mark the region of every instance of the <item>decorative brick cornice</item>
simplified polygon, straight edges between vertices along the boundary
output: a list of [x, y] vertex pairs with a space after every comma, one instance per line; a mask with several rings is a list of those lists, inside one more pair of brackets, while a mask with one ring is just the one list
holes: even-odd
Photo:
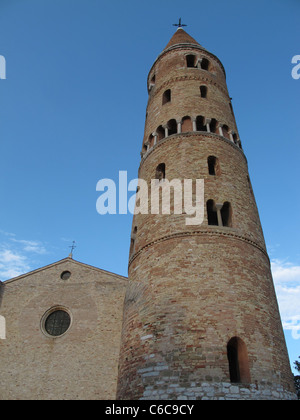
[[261, 246], [257, 243], [251, 239], [245, 236], [239, 234], [229, 228], [224, 229], [216, 228], [208, 228], [201, 230], [196, 230], [184, 232], [179, 232], [169, 235], [164, 236], [160, 238], [154, 240], [145, 245], [141, 248], [130, 258], [128, 266], [141, 254], [150, 247], [159, 243], [174, 239], [188, 237], [197, 236], [201, 236], [216, 237], [214, 236], [222, 237], [231, 238], [235, 240], [242, 241], [257, 248], [264, 254], [270, 264], [269, 257], [265, 248]]
[[173, 50], [179, 49], [183, 49], [187, 50], [192, 49], [196, 50], [195, 49], [200, 51], [211, 58], [212, 59], [217, 61], [221, 67], [226, 79], [226, 72], [224, 67], [219, 58], [198, 44], [183, 43], [181, 44], [177, 44], [172, 46], [167, 49], [164, 50], [157, 58], [149, 71], [147, 80], [149, 80], [149, 77], [153, 69], [153, 68], [156, 64], [164, 55]]
[[243, 157], [247, 165], [247, 160], [243, 150], [230, 140], [218, 134], [214, 133], [210, 133], [203, 131], [200, 132], [187, 132], [174, 134], [167, 137], [161, 140], [148, 151], [141, 160], [139, 170], [140, 172], [141, 167], [148, 157], [162, 146], [167, 142], [173, 140], [178, 137], [187, 137], [185, 138], [191, 137], [198, 136], [211, 138], [220, 140], [224, 142], [231, 147], [240, 152]]
[[208, 77], [208, 75], [210, 76], [214, 76], [209, 73], [209, 72], [199, 69], [195, 69], [199, 71], [198, 75], [192, 74], [194, 75], [185, 75], [173, 77], [167, 80], [162, 84], [158, 87], [156, 87], [151, 90], [148, 103], [147, 108], [149, 107], [150, 103], [155, 96], [157, 94], [161, 94], [161, 91], [163, 91], [173, 83], [184, 81], [194, 80], [196, 81], [208, 83], [211, 85], [213, 85], [219, 89], [224, 94], [228, 97], [228, 101], [230, 98], [228, 92], [227, 87], [225, 87], [213, 80], [213, 77]]

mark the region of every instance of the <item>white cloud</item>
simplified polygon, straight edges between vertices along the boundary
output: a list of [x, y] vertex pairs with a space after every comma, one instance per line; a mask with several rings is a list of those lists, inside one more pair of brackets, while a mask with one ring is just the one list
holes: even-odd
[[26, 256], [19, 254], [8, 249], [4, 249], [0, 250], [0, 280], [6, 280], [20, 275], [30, 270], [30, 266]]
[[271, 263], [272, 272], [282, 320], [284, 329], [291, 330], [293, 338], [298, 339], [300, 338], [300, 266], [283, 260], [274, 259]]
[[29, 272], [32, 268], [33, 264], [36, 264], [35, 258], [39, 255], [47, 254], [47, 249], [41, 242], [32, 240], [17, 239], [16, 234], [5, 232], [0, 229], [0, 281], [7, 280]]
[[39, 254], [43, 254], [47, 253], [46, 249], [45, 248], [41, 243], [36, 241], [22, 240], [18, 240], [14, 238], [11, 238], [11, 241], [23, 245], [23, 247], [24, 251], [29, 252], [33, 252]]

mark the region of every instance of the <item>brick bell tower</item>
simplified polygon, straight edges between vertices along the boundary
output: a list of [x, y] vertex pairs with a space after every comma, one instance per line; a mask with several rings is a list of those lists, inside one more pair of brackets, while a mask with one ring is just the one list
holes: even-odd
[[149, 98], [139, 173], [139, 178], [147, 181], [150, 189], [151, 179], [203, 179], [205, 188], [204, 221], [201, 225], [186, 225], [186, 214], [136, 214], [133, 219], [129, 264], [129, 283], [125, 299], [122, 338], [120, 357], [117, 399], [241, 399], [295, 399], [294, 386], [264, 238], [248, 172], [247, 161], [243, 151], [226, 83], [225, 71], [219, 59], [204, 48], [180, 27], [150, 69], [148, 80]]

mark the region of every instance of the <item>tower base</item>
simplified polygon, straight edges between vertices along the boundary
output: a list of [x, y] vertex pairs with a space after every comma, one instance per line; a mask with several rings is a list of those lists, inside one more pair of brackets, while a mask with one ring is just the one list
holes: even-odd
[[175, 382], [171, 384], [169, 383], [162, 384], [164, 378], [160, 378], [159, 390], [156, 386], [151, 385], [147, 387], [141, 400], [297, 400], [297, 397], [295, 393], [284, 390], [282, 386], [274, 384], [259, 385], [251, 384], [235, 384], [226, 382], [218, 383], [213, 383], [209, 382], [200, 384], [195, 383], [194, 387], [185, 388], [178, 383]]

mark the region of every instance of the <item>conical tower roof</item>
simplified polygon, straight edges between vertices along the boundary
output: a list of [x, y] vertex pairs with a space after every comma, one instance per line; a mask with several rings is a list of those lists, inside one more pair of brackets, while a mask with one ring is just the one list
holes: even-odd
[[164, 50], [164, 51], [169, 48], [175, 45], [180, 44], [190, 44], [197, 45], [201, 47], [201, 45], [193, 38], [186, 32], [180, 27], [175, 33]]

